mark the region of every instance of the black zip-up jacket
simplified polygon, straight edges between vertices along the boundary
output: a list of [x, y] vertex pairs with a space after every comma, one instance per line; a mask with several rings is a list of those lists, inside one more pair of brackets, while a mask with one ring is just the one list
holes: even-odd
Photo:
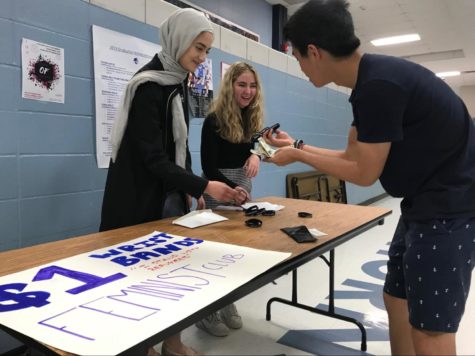
[[[114, 164], [111, 159], [103, 199], [100, 231], [123, 227], [151, 221], [162, 218], [163, 207], [167, 193], [175, 190], [189, 194], [196, 198], [200, 197], [208, 184], [207, 180], [193, 174], [191, 170], [191, 159], [187, 141], [186, 170], [175, 164], [175, 146], [172, 130], [172, 112], [171, 103], [175, 95], [182, 95], [186, 124], [189, 125], [188, 109], [185, 85], [162, 86], [155, 82], [147, 82], [138, 87], [131, 105], [127, 126]], [[138, 71], [155, 70], [163, 70], [163, 66], [156, 54], [153, 59]]]

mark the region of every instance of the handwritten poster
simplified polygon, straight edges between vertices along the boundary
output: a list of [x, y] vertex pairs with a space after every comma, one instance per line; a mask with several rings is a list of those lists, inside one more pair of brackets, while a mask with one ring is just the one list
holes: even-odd
[[0, 277], [0, 323], [46, 344], [68, 352], [84, 355], [114, 355], [122, 352], [201, 309], [287, 258], [291, 253], [273, 252], [179, 236], [160, 232], [154, 233], [116, 245], [75, 256], [6, 276]]
[[160, 45], [94, 25], [93, 30], [94, 83], [95, 87], [96, 140], [96, 153], [98, 168], [108, 168], [112, 150], [110, 142], [111, 129], [116, 117], [117, 110], [125, 88], [131, 77], [143, 66], [151, 60], [153, 56], [161, 50]]
[[64, 49], [56, 47], [24, 38], [22, 40], [22, 97], [27, 99], [60, 103], [64, 103], [64, 94], [65, 90], [64, 77]]

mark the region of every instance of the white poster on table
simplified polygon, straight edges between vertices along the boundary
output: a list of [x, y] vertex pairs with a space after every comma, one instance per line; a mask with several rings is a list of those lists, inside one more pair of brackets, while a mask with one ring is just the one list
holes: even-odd
[[64, 259], [16, 273], [0, 277], [0, 324], [61, 350], [80, 355], [114, 355], [124, 351], [214, 302], [290, 256], [290, 253], [267, 251], [156, 232], [116, 245]]
[[64, 79], [65, 74], [64, 69], [64, 49], [35, 41], [29, 39], [23, 38], [21, 47], [22, 59], [22, 98], [59, 103], [64, 103], [65, 88]]
[[110, 142], [111, 129], [116, 117], [116, 113], [125, 87], [130, 79], [140, 68], [151, 60], [153, 56], [161, 50], [160, 45], [114, 31], [93, 25], [93, 46], [94, 68], [95, 100], [96, 135], [96, 153], [98, 168], [108, 168], [112, 150]]

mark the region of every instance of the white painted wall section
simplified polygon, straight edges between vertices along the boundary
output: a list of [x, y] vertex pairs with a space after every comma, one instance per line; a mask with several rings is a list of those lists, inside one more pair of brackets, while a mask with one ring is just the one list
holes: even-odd
[[146, 0], [146, 12], [145, 16], [146, 20], [146, 23], [160, 28], [161, 23], [171, 15], [175, 11], [179, 8], [172, 4], [166, 2], [162, 0]]
[[221, 50], [229, 53], [243, 58], [247, 58], [247, 41], [246, 43], [247, 38], [228, 29], [221, 27]]
[[287, 73], [287, 59], [288, 55], [284, 53], [277, 51], [273, 49], [269, 48], [269, 67], [283, 72]]
[[472, 118], [475, 118], [475, 86], [461, 86], [460, 89], [460, 96], [464, 102]]
[[253, 40], [246, 38], [247, 46], [247, 59], [256, 63], [261, 64], [267, 66], [269, 66], [269, 47], [266, 46]]

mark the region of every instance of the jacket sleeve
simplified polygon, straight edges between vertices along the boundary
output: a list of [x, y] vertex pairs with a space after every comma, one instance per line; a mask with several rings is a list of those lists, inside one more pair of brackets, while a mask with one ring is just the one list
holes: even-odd
[[136, 154], [138, 154], [144, 165], [158, 178], [197, 198], [202, 195], [208, 183], [207, 180], [195, 175], [186, 169], [180, 167], [170, 160], [166, 149], [167, 143], [163, 141], [166, 136], [166, 117], [163, 116], [166, 110], [162, 107], [167, 104], [162, 87], [156, 83], [148, 82], [139, 86], [134, 97], [129, 117], [129, 127], [132, 139], [137, 150]]
[[237, 184], [222, 174], [218, 168], [218, 155], [221, 148], [219, 143], [220, 141], [220, 137], [216, 131], [217, 129], [215, 118], [213, 115], [209, 115], [205, 120], [202, 127], [201, 144], [201, 166], [206, 177], [210, 180], [217, 180], [226, 183], [229, 187], [236, 188]]
[[185, 169], [189, 172], [193, 174], [192, 167], [191, 154], [189, 150], [188, 141], [187, 139], [186, 156]]

